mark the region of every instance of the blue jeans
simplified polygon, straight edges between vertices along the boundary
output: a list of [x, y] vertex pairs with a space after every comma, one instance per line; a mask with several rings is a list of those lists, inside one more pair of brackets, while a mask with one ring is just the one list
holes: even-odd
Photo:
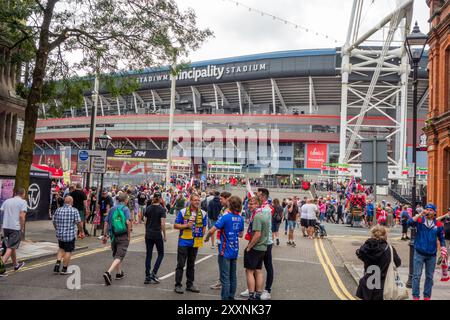
[[229, 259], [222, 257], [224, 256], [219, 255], [218, 260], [220, 276], [220, 280], [222, 285], [221, 294], [221, 300], [233, 300], [236, 292], [237, 284], [236, 267], [237, 263], [237, 259]]
[[415, 249], [414, 256], [414, 263], [413, 267], [414, 267], [412, 283], [412, 293], [413, 297], [420, 298], [420, 281], [422, 273], [423, 267], [425, 264], [425, 273], [426, 279], [425, 277], [424, 292], [424, 298], [431, 298], [433, 282], [433, 277], [435, 269], [436, 263], [436, 256], [429, 256], [423, 255], [419, 253]]

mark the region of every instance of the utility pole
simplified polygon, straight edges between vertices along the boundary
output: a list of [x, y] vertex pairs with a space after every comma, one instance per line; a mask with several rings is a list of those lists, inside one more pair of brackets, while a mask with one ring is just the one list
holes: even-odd
[[173, 138], [173, 125], [175, 106], [175, 102], [176, 80], [176, 56], [174, 62], [171, 69], [171, 100], [170, 104], [169, 125], [168, 143], [167, 154], [167, 158], [166, 179], [165, 184], [167, 188], [172, 184], [170, 183], [171, 173], [172, 158]]
[[[91, 122], [90, 126], [89, 145], [89, 150], [94, 150], [95, 148], [95, 136], [96, 124], [97, 106], [98, 102], [99, 80], [99, 68], [100, 70], [99, 61], [99, 56], [97, 56], [94, 85], [94, 89], [92, 93], [93, 101], [93, 106], [91, 112]], [[88, 171], [86, 175], [86, 181], [85, 185], [86, 189], [90, 189], [91, 175], [90, 171]]]

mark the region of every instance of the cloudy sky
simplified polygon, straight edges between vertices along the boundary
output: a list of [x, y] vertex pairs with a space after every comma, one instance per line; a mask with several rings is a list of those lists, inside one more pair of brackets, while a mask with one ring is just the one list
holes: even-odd
[[[286, 50], [322, 48], [331, 48], [340, 46], [345, 42], [353, 0], [239, 0], [239, 2], [247, 6], [270, 14], [297, 24], [300, 28], [275, 20], [271, 17], [254, 12], [229, 0], [175, 0], [181, 9], [192, 8], [196, 12], [199, 26], [203, 28], [208, 27], [214, 32], [215, 37], [204, 43], [201, 49], [189, 55], [189, 61], [197, 61], [267, 52]], [[362, 18], [360, 34], [367, 30], [393, 10], [398, 2], [402, 3], [406, 0], [366, 0], [362, 12]], [[422, 32], [429, 32], [428, 24], [429, 12], [425, 0], [415, 0], [413, 21], [417, 20]], [[302, 27], [314, 31], [305, 32]]]

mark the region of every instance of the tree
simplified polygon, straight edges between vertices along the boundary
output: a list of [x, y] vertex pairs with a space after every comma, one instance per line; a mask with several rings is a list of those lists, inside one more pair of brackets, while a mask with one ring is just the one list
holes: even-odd
[[29, 173], [32, 159], [39, 104], [45, 101], [47, 89], [58, 87], [60, 96], [75, 98], [66, 102], [67, 106], [76, 102], [76, 97], [80, 98], [85, 86], [85, 81], [70, 81], [74, 76], [95, 70], [99, 58], [99, 70], [112, 73], [122, 70], [141, 69], [157, 64], [172, 63], [174, 51], [179, 56], [184, 56], [191, 50], [197, 49], [203, 41], [213, 35], [209, 29], [202, 30], [197, 27], [195, 13], [190, 9], [182, 13], [173, 0], [46, 0], [0, 0], [0, 46], [14, 52], [16, 61], [26, 64], [23, 80], [22, 92], [26, 95], [27, 102], [25, 112], [24, 134], [18, 160], [15, 186], [27, 188], [29, 184]]

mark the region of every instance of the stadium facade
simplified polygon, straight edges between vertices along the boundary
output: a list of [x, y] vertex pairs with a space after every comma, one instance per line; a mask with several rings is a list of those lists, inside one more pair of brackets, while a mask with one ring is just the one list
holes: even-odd
[[[179, 73], [176, 83], [176, 109], [174, 118], [175, 140], [174, 154], [176, 171], [181, 173], [193, 171], [197, 176], [209, 173], [234, 174], [245, 172], [249, 176], [259, 176], [264, 168], [264, 174], [281, 179], [285, 177], [318, 175], [332, 169], [328, 164], [339, 162], [339, 152], [341, 113], [341, 59], [340, 48], [328, 49], [301, 50], [267, 53], [192, 63], [189, 67]], [[107, 92], [100, 92], [97, 114], [96, 136], [102, 135], [104, 128], [113, 139], [109, 151], [108, 169], [110, 174], [146, 174], [163, 172], [168, 140], [170, 96], [170, 77], [168, 68], [156, 68], [137, 72], [129, 72], [126, 76], [136, 78], [141, 88], [130, 95], [114, 97]], [[55, 166], [60, 166], [59, 151], [60, 146], [70, 146], [72, 151], [72, 170], [76, 172], [76, 151], [88, 148], [90, 119], [93, 102], [92, 96], [86, 94], [83, 107], [66, 110], [62, 118], [47, 118], [50, 105], [42, 105], [37, 128], [34, 163], [46, 163], [53, 162]], [[428, 90], [427, 57], [422, 60], [419, 74], [418, 93], [420, 98], [418, 123], [418, 141], [420, 141], [428, 107]], [[381, 127], [389, 127], [389, 116], [395, 116], [396, 111], [387, 109], [385, 117], [368, 111], [364, 120], [367, 129], [358, 133], [365, 137], [373, 137]], [[411, 161], [412, 139], [412, 91], [408, 87], [407, 132], [407, 163]], [[223, 153], [212, 151], [199, 162], [194, 159], [199, 150], [212, 149], [219, 143], [224, 148]], [[386, 83], [392, 84], [401, 82], [400, 75], [390, 74], [383, 79]], [[427, 167], [426, 150], [418, 154], [418, 167]], [[396, 154], [398, 146], [394, 137], [388, 143], [388, 154]], [[366, 85], [370, 80], [355, 73], [351, 75], [352, 79]], [[388, 93], [380, 91], [373, 94], [381, 101]], [[347, 100], [349, 105], [358, 101], [358, 97], [349, 95]], [[276, 166], [264, 164], [264, 160], [276, 158]], [[230, 137], [228, 133], [234, 130], [245, 134]], [[251, 150], [250, 141], [256, 141], [256, 151]], [[256, 130], [256, 136], [248, 136], [250, 128]], [[349, 107], [348, 119], [355, 116]], [[277, 138], [276, 149], [271, 138]], [[389, 102], [395, 104], [395, 96]]]

